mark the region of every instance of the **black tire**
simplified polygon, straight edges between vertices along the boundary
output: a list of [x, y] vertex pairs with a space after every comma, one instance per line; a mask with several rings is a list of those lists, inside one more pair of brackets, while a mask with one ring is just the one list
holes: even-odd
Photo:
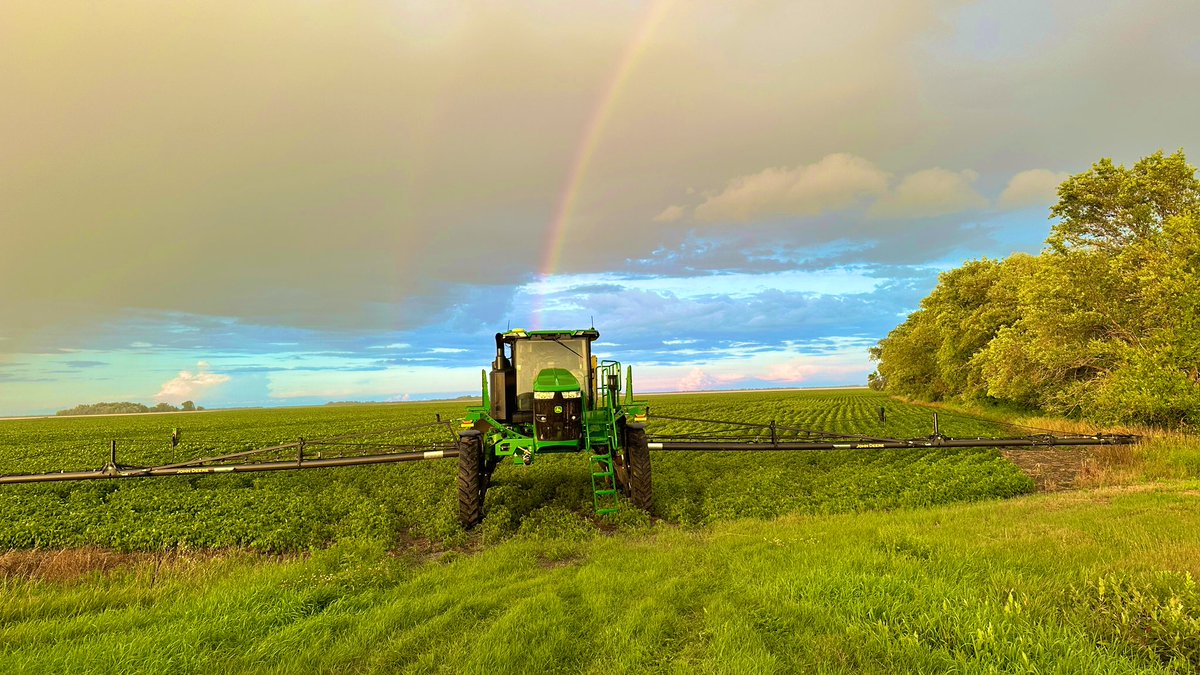
[[629, 477], [629, 463], [628, 452], [626, 448], [617, 448], [612, 454], [614, 469], [614, 474], [619, 492], [626, 498], [631, 498], [632, 495]]
[[457, 490], [460, 522], [465, 529], [471, 529], [482, 521], [486, 478], [485, 474], [482, 447], [482, 436], [478, 431], [468, 430], [461, 434], [458, 443], [458, 463]]
[[[629, 476], [629, 464], [628, 441], [613, 449], [611, 453], [617, 485], [620, 494], [627, 498], [631, 498], [631, 490]], [[622, 417], [617, 420], [618, 438], [627, 440], [627, 425], [626, 420]]]
[[[482, 489], [485, 497], [487, 491], [491, 486], [494, 473], [500, 459], [493, 454], [495, 453], [484, 452], [483, 465], [483, 485]], [[486, 438], [488, 434], [495, 430], [493, 426], [484, 420], [480, 420], [475, 423], [473, 428], [483, 434], [480, 444], [484, 444], [482, 438]]]
[[650, 512], [652, 507], [652, 484], [650, 455], [644, 425], [636, 423], [629, 425], [626, 435], [626, 449], [629, 462], [628, 469], [630, 481], [630, 497], [635, 507]]

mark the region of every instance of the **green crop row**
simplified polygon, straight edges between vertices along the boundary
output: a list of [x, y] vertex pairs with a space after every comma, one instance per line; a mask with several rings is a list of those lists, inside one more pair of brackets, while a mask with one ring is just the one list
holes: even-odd
[[[123, 550], [234, 547], [276, 552], [309, 549], [348, 539], [376, 541], [393, 547], [413, 537], [452, 546], [468, 541], [457, 524], [453, 461], [306, 471], [0, 486], [0, 548], [40, 548], [94, 545]], [[656, 453], [653, 458], [655, 494], [653, 515], [673, 524], [695, 525], [746, 517], [768, 518], [788, 513], [832, 513], [1005, 497], [1033, 490], [1033, 483], [992, 449], [772, 453]], [[208, 412], [195, 414], [0, 421], [0, 474], [98, 468], [107, 461], [109, 440], [116, 439], [119, 464], [145, 465], [239, 451], [294, 441], [373, 432], [344, 442], [443, 443], [453, 438], [451, 428], [434, 426], [415, 432], [403, 428], [459, 417], [461, 404], [432, 403]], [[655, 415], [727, 420], [880, 437], [916, 437], [931, 433], [931, 412], [870, 391], [825, 391], [651, 396], [651, 433], [698, 433], [722, 426], [654, 420]], [[582, 457], [543, 456], [532, 467], [500, 466], [488, 495], [481, 539], [495, 543], [519, 533], [587, 531], [603, 526], [637, 527], [647, 517], [627, 504], [617, 516], [593, 517], [588, 467]], [[944, 416], [941, 432], [958, 436], [1003, 435], [1013, 431], [978, 421]], [[173, 427], [183, 428], [183, 441], [172, 450], [169, 439]], [[879, 407], [885, 407], [886, 421], [879, 420]]]

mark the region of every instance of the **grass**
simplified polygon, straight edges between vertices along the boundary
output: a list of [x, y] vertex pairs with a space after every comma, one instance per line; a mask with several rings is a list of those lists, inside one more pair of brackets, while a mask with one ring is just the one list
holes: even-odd
[[[992, 450], [654, 455], [655, 517], [627, 508], [611, 519], [591, 515], [586, 464], [571, 456], [544, 457], [531, 467], [501, 467], [483, 526], [468, 536], [454, 525], [453, 462], [276, 474], [5, 487], [0, 499], [0, 556], [0, 672], [285, 672], [548, 673], [1027, 672], [1090, 673], [1197, 672], [1200, 662], [1200, 482], [1186, 479], [1029, 496], [1033, 483]], [[186, 424], [180, 456], [196, 456], [291, 439], [390, 427], [457, 412], [453, 405], [409, 405], [205, 413], [175, 419], [165, 416], [0, 423], [0, 471], [91, 467], [103, 462], [105, 439], [119, 435], [134, 461], [164, 461], [170, 426]], [[651, 397], [653, 414], [765, 421], [875, 436], [928, 435], [931, 411], [862, 390]], [[1194, 444], [1179, 435], [1098, 459], [1110, 479], [1126, 466], [1125, 481], [1199, 475]], [[957, 436], [1004, 434], [1004, 426], [956, 417], [943, 413], [942, 432]]]
[[1114, 489], [923, 509], [730, 521], [695, 530], [648, 524], [620, 536], [526, 533], [470, 554], [410, 555], [352, 542], [282, 561], [234, 551], [218, 556], [178, 555], [160, 566], [153, 555], [118, 570], [55, 581], [13, 577], [0, 584], [0, 668], [8, 672], [589, 672], [1060, 672], [1064, 673], [1193, 672], [1198, 666], [1200, 603], [1194, 580], [1200, 569], [1200, 483], [1190, 482], [1152, 490]]

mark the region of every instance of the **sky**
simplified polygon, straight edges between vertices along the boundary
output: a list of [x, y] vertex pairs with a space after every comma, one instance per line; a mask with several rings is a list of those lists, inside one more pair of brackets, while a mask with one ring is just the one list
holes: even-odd
[[1200, 6], [1193, 3], [1038, 0], [839, 2], [774, 1], [374, 2], [31, 2], [0, 2], [0, 415], [40, 414], [96, 401], [194, 402], [207, 407], [304, 405], [347, 400], [393, 401], [474, 394], [494, 349], [491, 335], [509, 328], [599, 328], [596, 353], [634, 365], [637, 390], [666, 391], [863, 384], [872, 367], [866, 350], [914, 310], [942, 272], [973, 258], [1041, 250], [1057, 183], [1106, 156], [1126, 165], [1159, 149], [1200, 152]]

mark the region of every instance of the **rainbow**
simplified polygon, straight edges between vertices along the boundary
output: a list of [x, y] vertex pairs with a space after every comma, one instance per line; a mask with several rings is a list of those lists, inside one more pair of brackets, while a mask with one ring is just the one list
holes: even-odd
[[[643, 53], [653, 33], [662, 22], [674, 0], [651, 0], [637, 30], [626, 47], [605, 87], [577, 145], [573, 160], [546, 237], [546, 244], [539, 269], [538, 280], [542, 282], [555, 273], [559, 263], [573, 212], [590, 164], [614, 109], [620, 93], [638, 59]], [[541, 288], [537, 291], [531, 318], [534, 329], [540, 328], [545, 302], [545, 293]]]

